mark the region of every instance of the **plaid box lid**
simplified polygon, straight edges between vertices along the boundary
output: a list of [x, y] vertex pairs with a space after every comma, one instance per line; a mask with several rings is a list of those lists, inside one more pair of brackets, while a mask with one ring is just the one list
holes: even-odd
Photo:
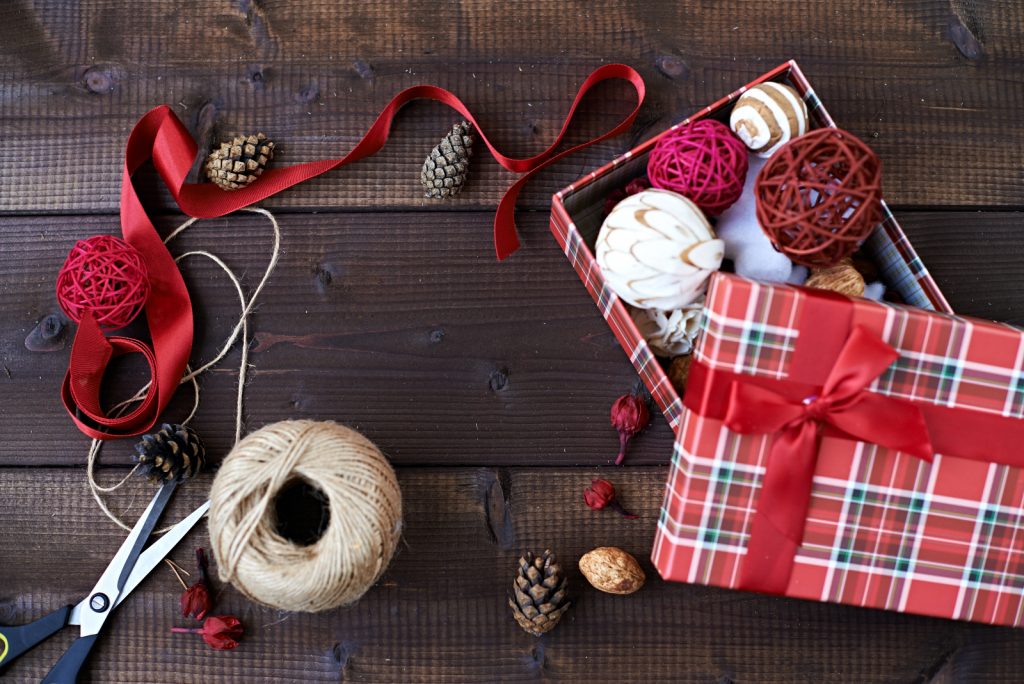
[[[821, 441], [804, 536], [786, 592], [789, 596], [998, 624], [1020, 625], [1024, 616], [1024, 477], [1019, 468], [937, 454], [932, 463], [872, 444], [825, 436]], [[664, 579], [736, 587], [772, 436], [735, 434], [717, 420], [683, 410], [652, 559]], [[864, 300], [830, 297], [829, 307], [850, 307], [853, 323], [865, 326], [897, 350], [900, 357], [869, 388], [871, 392], [953, 408], [966, 408], [1010, 420], [1024, 418], [1024, 334], [1012, 326]], [[708, 294], [703, 332], [694, 357], [714, 370], [787, 379], [800, 333], [800, 312], [809, 297], [823, 297], [814, 290], [758, 283], [722, 273], [714, 278]]]

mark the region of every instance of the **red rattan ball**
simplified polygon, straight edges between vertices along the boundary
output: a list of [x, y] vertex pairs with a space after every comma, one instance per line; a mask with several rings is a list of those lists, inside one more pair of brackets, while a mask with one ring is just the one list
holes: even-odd
[[834, 128], [821, 128], [794, 139], [777, 150], [762, 169], [755, 182], [756, 214], [761, 227], [777, 248], [795, 262], [811, 267], [826, 267], [834, 265], [857, 249], [861, 242], [868, 237], [881, 220], [881, 161], [866, 144], [850, 133]]
[[707, 214], [716, 216], [732, 205], [741, 196], [749, 165], [748, 149], [725, 124], [711, 119], [702, 119], [669, 132], [659, 139], [648, 158], [648, 176], [652, 187], [673, 191], [690, 199]]
[[130, 244], [114, 236], [100, 235], [81, 240], [74, 245], [57, 277], [57, 299], [64, 312], [76, 323], [89, 311], [101, 327], [112, 329], [123, 327], [132, 321], [142, 309], [150, 292], [150, 284], [146, 264], [140, 252]]

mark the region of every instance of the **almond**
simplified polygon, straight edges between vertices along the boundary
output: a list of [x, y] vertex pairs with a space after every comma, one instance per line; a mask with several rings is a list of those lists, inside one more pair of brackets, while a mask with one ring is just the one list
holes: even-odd
[[616, 547], [599, 547], [585, 554], [579, 561], [579, 569], [591, 585], [603, 592], [622, 595], [630, 594], [640, 589], [645, 582], [645, 574], [636, 559], [628, 553]]

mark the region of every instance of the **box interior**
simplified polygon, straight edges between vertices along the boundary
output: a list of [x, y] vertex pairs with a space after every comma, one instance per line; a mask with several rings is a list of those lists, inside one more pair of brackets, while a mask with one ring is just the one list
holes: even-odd
[[[653, 145], [653, 140], [641, 146], [642, 151], [632, 155], [584, 186], [564, 193], [562, 201], [583, 241], [592, 252], [603, 221], [605, 200], [614, 190], [622, 188], [633, 179], [645, 175], [648, 154]], [[893, 254], [893, 242], [880, 225], [861, 248], [861, 254], [879, 265], [879, 279], [886, 287], [885, 300], [932, 310], [937, 308], [921, 288], [918, 278], [905, 261]], [[831, 121], [812, 93], [806, 97], [812, 129], [829, 125]], [[734, 100], [729, 100], [703, 118], [715, 119], [727, 124]], [[787, 71], [772, 80], [800, 89]], [[883, 215], [887, 221], [894, 220], [883, 201]], [[709, 217], [713, 226], [716, 220]]]

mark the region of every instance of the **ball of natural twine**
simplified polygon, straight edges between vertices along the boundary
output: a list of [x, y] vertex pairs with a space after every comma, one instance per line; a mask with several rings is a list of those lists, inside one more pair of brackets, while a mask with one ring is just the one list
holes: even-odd
[[[223, 461], [212, 487], [209, 520], [211, 545], [221, 576], [252, 600], [282, 610], [316, 612], [355, 602], [376, 582], [388, 565], [401, 534], [401, 494], [393, 468], [373, 443], [352, 429], [330, 422], [291, 420], [271, 424], [243, 438]], [[307, 547], [297, 544], [279, 534], [274, 502], [281, 489], [300, 480], [321, 491], [330, 517], [319, 539]]]

